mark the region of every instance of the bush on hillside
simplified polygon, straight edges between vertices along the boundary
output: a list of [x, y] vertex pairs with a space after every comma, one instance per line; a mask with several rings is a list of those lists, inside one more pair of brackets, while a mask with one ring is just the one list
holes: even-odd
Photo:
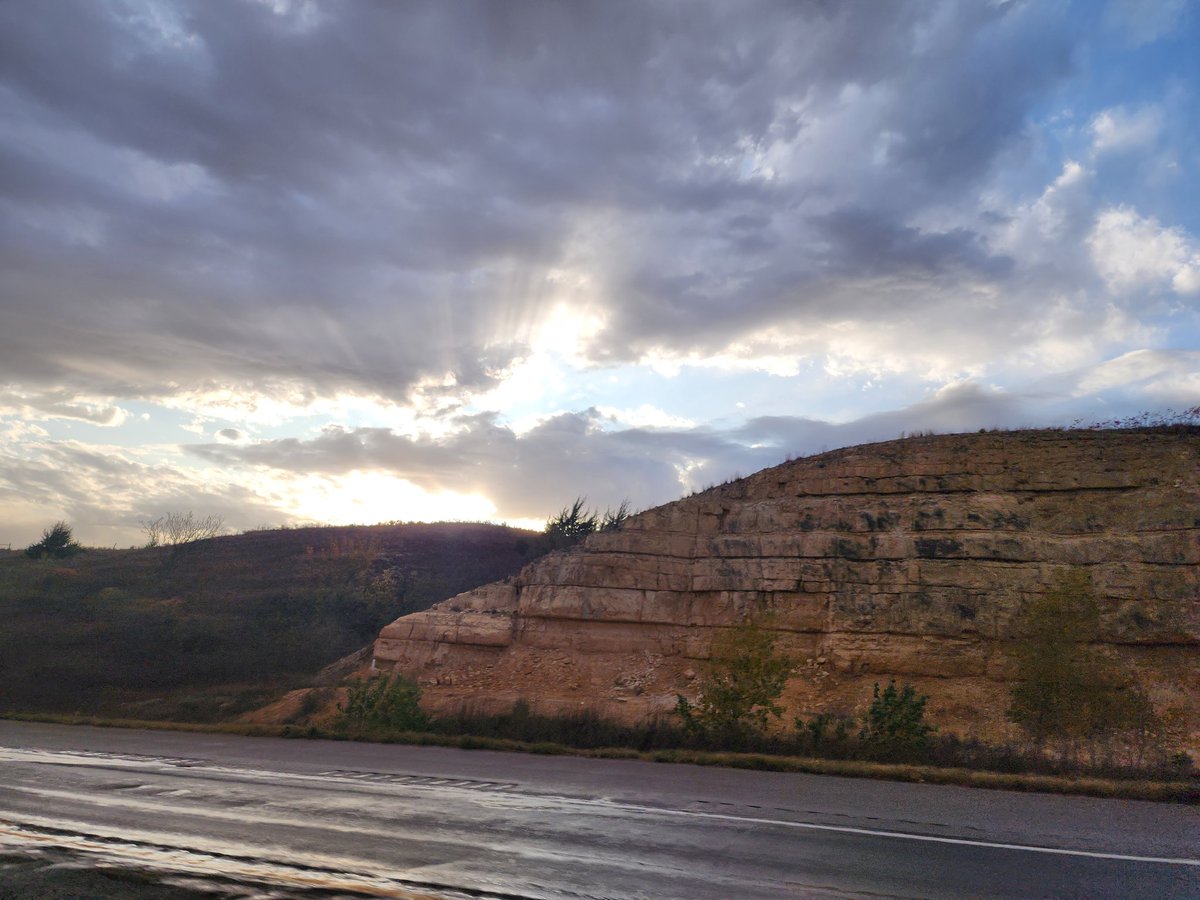
[[539, 542], [542, 553], [569, 548], [579, 543], [592, 533], [619, 530], [630, 515], [629, 500], [623, 500], [616, 510], [608, 509], [603, 514], [586, 508], [586, 497], [578, 497], [571, 506], [565, 507], [555, 516], [549, 519]]
[[879, 683], [875, 683], [872, 702], [864, 718], [859, 737], [868, 755], [876, 758], [894, 761], [916, 761], [924, 758], [928, 754], [931, 734], [937, 729], [924, 721], [924, 710], [929, 697], [917, 694], [912, 685], [907, 684], [898, 691], [894, 679], [881, 691]]
[[198, 518], [190, 510], [185, 513], [171, 512], [153, 519], [140, 521], [141, 526], [147, 537], [146, 547], [175, 546], [213, 538], [224, 533], [224, 518], [214, 515]]
[[82, 551], [83, 547], [74, 540], [71, 527], [65, 521], [58, 521], [51, 528], [44, 530], [42, 539], [26, 548], [25, 555], [33, 559], [70, 557]]
[[1062, 753], [1072, 758], [1084, 747], [1095, 756], [1119, 738], [1132, 745], [1140, 757], [1156, 742], [1162, 727], [1146, 695], [1132, 673], [1118, 669], [1115, 663], [1091, 647], [1101, 625], [1099, 604], [1089, 575], [1083, 570], [1073, 570], [1058, 577], [1048, 590], [1022, 610], [1018, 623], [1022, 635], [1014, 650], [1020, 680], [1012, 689], [1008, 718], [1020, 726], [1039, 747], [1055, 743]]
[[699, 678], [699, 695], [695, 704], [682, 695], [677, 695], [676, 711], [689, 731], [699, 733], [712, 740], [725, 743], [765, 732], [771, 719], [781, 717], [783, 709], [779, 701], [793, 665], [791, 658], [776, 649], [777, 636], [760, 620], [749, 620], [722, 632], [711, 642], [710, 655]]
[[430, 721], [420, 707], [421, 688], [416, 682], [398, 674], [390, 676], [381, 676], [372, 681], [360, 681], [350, 686], [346, 704], [338, 706], [342, 711], [342, 723], [352, 728], [418, 731], [428, 727]]

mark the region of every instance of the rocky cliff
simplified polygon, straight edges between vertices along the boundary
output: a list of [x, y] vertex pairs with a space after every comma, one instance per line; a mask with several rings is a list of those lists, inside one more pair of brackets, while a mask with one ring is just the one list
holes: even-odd
[[541, 558], [510, 579], [463, 594], [386, 626], [375, 644], [375, 665], [416, 676], [434, 708], [501, 709], [522, 697], [539, 711], [564, 712], [587, 707], [628, 721], [671, 709], [677, 693], [694, 694], [697, 664], [705, 655], [715, 631], [766, 610], [798, 665], [783, 697], [790, 713], [857, 712], [869, 701], [872, 683], [895, 677], [930, 695], [929, 718], [946, 728], [994, 738], [1004, 736], [1014, 618], [1061, 570], [1080, 566], [1090, 572], [1103, 606], [1102, 649], [1137, 671], [1157, 708], [1174, 718], [1178, 736], [1194, 751], [1200, 743], [1200, 430], [1036, 431], [917, 437], [801, 458], [638, 515], [617, 532], [593, 535], [581, 547]]

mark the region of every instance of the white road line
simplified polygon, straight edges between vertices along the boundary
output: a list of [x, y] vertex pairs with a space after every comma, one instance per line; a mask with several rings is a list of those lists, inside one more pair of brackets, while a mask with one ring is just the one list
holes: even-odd
[[[911, 841], [1130, 862], [1138, 862], [1192, 867], [1200, 867], [1200, 859], [1147, 856], [949, 837], [876, 829], [688, 810], [682, 810], [580, 798], [553, 798], [561, 802], [628, 812], [642, 815], [653, 814], [775, 826], [804, 830], [851, 834]], [[317, 775], [209, 766], [208, 771], [252, 778], [311, 780], [326, 781], [325, 772]], [[55, 762], [72, 762], [78, 765], [94, 764], [96, 760], [70, 761], [73, 751], [42, 751], [59, 758]], [[410, 788], [436, 787], [438, 779], [434, 776], [419, 776], [433, 781], [411, 782], [403, 785]], [[18, 758], [31, 751], [15, 748], [0, 748], [0, 757]], [[552, 798], [531, 793], [507, 795], [507, 799], [515, 801], [526, 797], [543, 802]], [[339, 772], [333, 778], [362, 783], [347, 772]], [[32, 793], [56, 794], [49, 790], [26, 787], [17, 789]], [[131, 768], [146, 766], [142, 760], [122, 761]], [[464, 789], [445, 785], [457, 790]]]
[[[1157, 857], [1049, 847], [927, 835], [853, 827], [740, 816], [697, 811], [662, 809], [657, 811], [670, 815], [694, 817], [787, 827], [799, 829], [824, 831], [925, 842], [1070, 856], [1114, 860], [1200, 867], [1200, 859]], [[627, 806], [631, 810], [645, 810], [645, 807]]]

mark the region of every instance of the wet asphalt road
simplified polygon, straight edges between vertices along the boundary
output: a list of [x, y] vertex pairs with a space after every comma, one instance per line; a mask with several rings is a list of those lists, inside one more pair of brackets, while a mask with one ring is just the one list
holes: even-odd
[[1010, 793], [813, 776], [430, 748], [70, 727], [0, 721], [0, 854], [69, 853], [74, 859], [148, 872], [170, 884], [276, 885], [280, 897], [319, 891], [334, 895], [415, 897], [736, 898], [822, 896], [1200, 897], [1200, 809], [1186, 806]]

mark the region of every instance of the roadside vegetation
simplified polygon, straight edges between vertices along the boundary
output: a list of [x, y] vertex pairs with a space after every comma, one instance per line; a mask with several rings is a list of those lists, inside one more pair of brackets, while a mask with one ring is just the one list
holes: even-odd
[[679, 695], [674, 715], [636, 725], [622, 725], [586, 711], [566, 716], [537, 715], [521, 700], [509, 712], [484, 714], [468, 710], [431, 718], [420, 710], [420, 686], [396, 674], [353, 686], [340, 718], [331, 723], [333, 733], [366, 740], [460, 741], [459, 746], [497, 746], [494, 742], [513, 742], [534, 752], [633, 753], [642, 758], [798, 771], [821, 771], [1043, 790], [1084, 790], [1114, 796], [1147, 796], [1146, 791], [1180, 799], [1200, 800], [1200, 778], [1186, 754], [1172, 754], [1166, 729], [1133, 676], [1090, 647], [1099, 623], [1098, 602], [1086, 572], [1066, 572], [1023, 610], [1018, 627], [1022, 635], [1014, 653], [1020, 679], [1012, 686], [1009, 718], [1020, 726], [1026, 740], [998, 745], [939, 731], [924, 717], [929, 698], [908, 684], [875, 683], [864, 712], [856, 716], [825, 713], [784, 722], [780, 698], [795, 663], [778, 648], [770, 617], [756, 617], [718, 634], [698, 678], [694, 701]]
[[348, 687], [345, 705], [338, 704], [341, 714], [339, 725], [348, 729], [377, 730], [420, 731], [428, 729], [430, 720], [420, 707], [421, 689], [417, 683], [400, 675], [378, 677], [372, 681], [357, 680]]
[[770, 619], [751, 619], [718, 635], [713, 641], [701, 675], [698, 700], [694, 703], [677, 694], [676, 712], [687, 734], [715, 744], [736, 744], [767, 732], [772, 721], [780, 719], [784, 710], [779, 700], [793, 667], [793, 660], [776, 650], [777, 636], [769, 629]]
[[937, 736], [924, 762], [887, 762], [855, 750], [856, 731], [845, 729], [839, 753], [826, 744], [815, 746], [803, 737], [795, 741], [761, 741], [758, 749], [714, 749], [698, 742], [670, 719], [627, 727], [587, 713], [564, 717], [532, 715], [527, 704], [519, 701], [510, 712], [496, 715], [463, 714], [429, 719], [424, 727], [415, 730], [370, 724], [351, 716], [323, 724], [191, 723], [41, 714], [0, 714], [0, 718], [118, 727], [162, 729], [290, 738], [363, 741], [498, 751], [728, 767], [766, 771], [805, 773], [999, 789], [1200, 804], [1200, 781], [1191, 769], [1093, 771], [1083, 767], [1048, 765], [1045, 757], [1031, 756], [1011, 747], [993, 747]]
[[[386, 622], [473, 587], [505, 577], [541, 554], [571, 547], [598, 532], [620, 529], [630, 514], [627, 502], [601, 515], [580, 498], [549, 519], [539, 534], [488, 525], [396, 525], [365, 528], [297, 528], [216, 537], [224, 523], [185, 514], [144, 522], [148, 546], [130, 551], [84, 550], [64, 522], [56, 523], [22, 554], [0, 555], [0, 715], [120, 724], [174, 721], [222, 731], [578, 754], [987, 786], [1200, 802], [1200, 779], [1188, 755], [1172, 751], [1169, 725], [1158, 716], [1139, 680], [1093, 647], [1101, 619], [1097, 596], [1085, 572], [1067, 572], [1021, 611], [1011, 655], [1017, 674], [1006, 713], [1022, 738], [998, 745], [940, 731], [925, 720], [928, 698], [908, 684], [875, 683], [855, 715], [826, 712], [785, 721], [780, 697], [796, 663], [780, 650], [770, 617], [758, 617], [718, 633], [690, 698], [679, 695], [673, 715], [627, 726], [585, 712], [560, 717], [535, 714], [523, 700], [503, 714], [466, 709], [433, 717], [421, 708], [421, 686], [396, 674], [337, 685], [344, 673], [321, 670], [368, 644]], [[263, 706], [289, 689], [313, 686], [286, 726], [232, 724], [237, 714]], [[1196, 428], [1197, 410], [1188, 410], [1182, 420], [1122, 427]], [[328, 717], [336, 696], [338, 715]]]
[[1022, 680], [1012, 688], [1008, 718], [1022, 728], [1037, 749], [1074, 763], [1084, 756], [1095, 765], [1121, 757], [1132, 767], [1157, 762], [1164, 753], [1166, 729], [1134, 673], [1123, 669], [1092, 646], [1100, 627], [1100, 607], [1088, 574], [1080, 569], [1060, 575], [1045, 593], [1022, 611], [1018, 625], [1021, 636], [1014, 653]]
[[258, 530], [226, 536], [222, 517], [174, 511], [140, 522], [146, 539], [143, 548], [127, 550], [84, 548], [75, 540], [69, 523], [57, 522], [21, 554], [0, 554], [0, 712], [72, 713], [203, 722], [223, 721], [264, 706], [291, 689], [335, 682], [340, 675], [321, 670], [370, 644], [386, 623], [475, 587], [510, 576], [535, 557], [575, 545], [594, 532], [619, 529], [630, 514], [628, 502], [603, 513], [588, 509], [582, 497], [548, 520], [542, 533], [482, 523], [394, 524], [364, 527], [310, 527]]
[[528, 561], [530, 532], [493, 525], [460, 523], [268, 530], [211, 538], [199, 536], [212, 522], [186, 514], [159, 522], [149, 534], [148, 547], [132, 550], [83, 549], [74, 539], [67, 523], [57, 523], [24, 553], [0, 557], [0, 712], [57, 712], [208, 722], [226, 719], [267, 704], [286, 690], [316, 683], [323, 668], [369, 644], [387, 622], [484, 583], [509, 576]]
[[[1013, 687], [1009, 716], [1028, 738], [999, 746], [938, 731], [925, 720], [926, 698], [908, 684], [875, 684], [860, 716], [826, 713], [784, 721], [779, 697], [795, 665], [778, 647], [770, 618], [754, 618], [719, 635], [699, 676], [695, 700], [679, 697], [674, 715], [632, 726], [608, 721], [588, 711], [568, 716], [539, 716], [523, 701], [504, 713], [460, 712], [434, 717], [421, 710], [419, 685], [398, 675], [347, 684], [334, 719], [327, 717], [340, 675], [318, 678], [319, 669], [370, 642], [383, 623], [515, 570], [532, 556], [537, 536], [485, 524], [272, 530], [130, 551], [69, 550], [64, 556], [13, 554], [0, 560], [0, 715], [71, 721], [211, 729], [236, 733], [441, 744], [450, 746], [616, 757], [1155, 799], [1200, 800], [1200, 783], [1188, 757], [1169, 753], [1165, 733], [1136, 679], [1090, 648], [1098, 622], [1096, 595], [1085, 575], [1068, 572], [1023, 611], [1014, 656], [1023, 679]], [[305, 684], [314, 686], [286, 726], [238, 724], [230, 720]], [[605, 521], [577, 502], [549, 522], [569, 527], [583, 518], [580, 540]], [[38, 544], [45, 551], [75, 543], [59, 522]]]

